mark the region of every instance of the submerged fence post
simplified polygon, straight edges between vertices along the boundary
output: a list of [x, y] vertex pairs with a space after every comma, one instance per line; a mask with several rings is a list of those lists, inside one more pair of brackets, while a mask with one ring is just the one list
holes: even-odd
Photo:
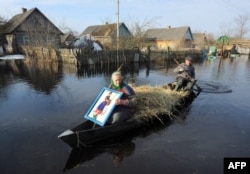
[[166, 71], [167, 73], [169, 68], [170, 62], [170, 50], [169, 45], [167, 49], [167, 54], [165, 54], [166, 58], [165, 56], [166, 69]]

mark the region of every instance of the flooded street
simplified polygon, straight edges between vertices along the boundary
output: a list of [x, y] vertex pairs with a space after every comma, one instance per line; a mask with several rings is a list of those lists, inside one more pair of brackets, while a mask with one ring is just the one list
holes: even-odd
[[[189, 107], [185, 109], [179, 118], [174, 120], [168, 125], [124, 139], [117, 144], [112, 144], [99, 148], [90, 148], [84, 151], [74, 151], [56, 137], [65, 130], [73, 127], [84, 120], [84, 115], [103, 86], [108, 86], [111, 72], [117, 67], [101, 66], [90, 66], [80, 69], [73, 65], [39, 65], [23, 64], [18, 60], [0, 60], [0, 137], [1, 141], [0, 174], [14, 174], [18, 173], [35, 174], [53, 173], [58, 174], [66, 172], [73, 174], [94, 174], [98, 173], [119, 174], [129, 174], [141, 173], [148, 174], [155, 173], [163, 174], [168, 173], [175, 174], [186, 173], [219, 174], [223, 173], [223, 158], [228, 157], [250, 157], [250, 106], [249, 102], [250, 96], [250, 60], [247, 55], [231, 59], [217, 59], [209, 61], [199, 61], [195, 63], [197, 83], [204, 89], [211, 84], [222, 84], [233, 91], [222, 93], [205, 90], [197, 97]], [[153, 86], [174, 81], [176, 74], [172, 72], [175, 67], [168, 68], [168, 74], [165, 67], [151, 64], [150, 69], [143, 65], [136, 64], [125, 67], [125, 79], [134, 78], [137, 85], [148, 84]]]

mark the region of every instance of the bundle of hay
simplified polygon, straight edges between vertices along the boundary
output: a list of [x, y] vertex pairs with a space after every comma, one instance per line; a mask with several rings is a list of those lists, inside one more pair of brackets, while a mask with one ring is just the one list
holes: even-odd
[[139, 86], [137, 87], [133, 87], [136, 93], [137, 97], [137, 111], [135, 115], [137, 118], [142, 119], [148, 121], [156, 118], [161, 122], [162, 122], [161, 117], [160, 119], [159, 115], [164, 115], [173, 118], [174, 116], [173, 112], [176, 111], [176, 106], [180, 105], [182, 100], [187, 94], [182, 92], [177, 92], [173, 91], [167, 86], [158, 86], [154, 87], [148, 86]]

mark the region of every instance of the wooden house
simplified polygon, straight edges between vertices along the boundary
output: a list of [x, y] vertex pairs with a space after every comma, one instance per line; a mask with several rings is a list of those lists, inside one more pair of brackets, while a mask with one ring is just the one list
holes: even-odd
[[166, 28], [161, 28], [149, 29], [146, 31], [144, 36], [148, 43], [149, 41], [152, 50], [153, 49], [157, 49], [161, 50], [164, 49], [168, 49], [168, 47], [173, 50], [176, 50], [190, 48], [192, 47], [193, 36], [190, 27], [187, 26], [183, 27], [171, 28], [170, 26]]
[[37, 8], [33, 8], [29, 10], [22, 8], [22, 13], [14, 16], [5, 24], [0, 27], [0, 35], [5, 37], [8, 42], [4, 46], [7, 53], [18, 53], [22, 52], [22, 46], [39, 47], [49, 47], [56, 48], [60, 47], [61, 39], [60, 37], [63, 33]]
[[208, 41], [205, 33], [193, 33], [193, 39], [192, 46], [193, 48], [201, 50], [205, 48], [207, 49], [208, 45]]
[[61, 36], [61, 48], [72, 48], [75, 40], [76, 38], [73, 34], [69, 33], [67, 33]]
[[[117, 23], [111, 23], [113, 24], [106, 23], [103, 25], [99, 25], [89, 26], [80, 34], [80, 38], [82, 36], [89, 35], [93, 37], [95, 41], [99, 42], [100, 43], [105, 47], [114, 48], [117, 46]], [[120, 43], [124, 38], [128, 38], [133, 36], [127, 27], [124, 23], [119, 23], [119, 37]], [[125, 43], [124, 41], [123, 44]]]

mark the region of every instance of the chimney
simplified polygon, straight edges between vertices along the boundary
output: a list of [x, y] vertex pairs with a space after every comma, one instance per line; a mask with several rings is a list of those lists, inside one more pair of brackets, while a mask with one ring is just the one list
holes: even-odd
[[22, 14], [23, 14], [28, 10], [26, 8], [22, 8]]
[[170, 24], [167, 28], [167, 29], [171, 29], [171, 28]]

